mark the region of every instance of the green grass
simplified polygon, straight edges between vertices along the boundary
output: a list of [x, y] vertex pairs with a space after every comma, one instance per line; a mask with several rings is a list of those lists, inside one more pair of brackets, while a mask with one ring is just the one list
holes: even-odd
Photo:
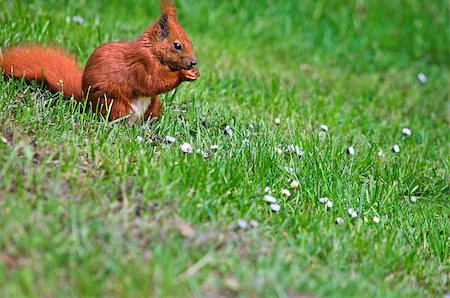
[[[379, 297], [440, 297], [449, 290], [450, 255], [449, 136], [449, 1], [268, 1], [177, 0], [179, 19], [194, 43], [202, 76], [197, 82], [185, 84], [163, 97], [166, 114], [157, 123], [131, 127], [121, 123], [110, 123], [75, 104], [20, 80], [0, 79], [0, 297], [41, 296], [180, 296]], [[61, 45], [79, 57], [82, 64], [101, 42], [136, 38], [158, 15], [156, 0], [106, 1], [13, 0], [0, 2], [0, 47], [29, 42]], [[263, 197], [266, 186], [272, 188], [282, 208], [278, 213], [271, 212]], [[273, 148], [296, 144], [305, 151], [304, 157], [276, 153]], [[210, 154], [206, 161], [200, 153], [183, 154], [178, 147], [185, 141]], [[237, 219], [257, 220], [260, 226], [245, 231], [236, 229]], [[334, 202], [328, 210], [317, 199], [326, 196]], [[83, 25], [65, 21], [76, 15], [84, 17]], [[346, 211], [350, 207], [358, 210], [359, 217], [351, 220]], [[428, 84], [420, 84], [416, 77], [419, 72], [427, 74]], [[411, 137], [402, 137], [402, 126], [412, 129]], [[178, 139], [173, 145], [163, 141], [168, 134]], [[227, 124], [235, 131], [231, 138], [223, 132]], [[292, 179], [300, 181], [299, 189], [289, 189]], [[329, 125], [329, 131], [319, 135], [321, 123]], [[356, 148], [354, 157], [345, 153], [348, 146]], [[289, 198], [280, 194], [284, 187], [293, 193]], [[400, 154], [391, 153], [394, 143], [401, 147]], [[344, 225], [334, 224], [337, 217], [344, 218]], [[211, 145], [219, 145], [219, 151], [210, 150]], [[382, 220], [377, 224], [373, 222], [374, 215]], [[282, 118], [279, 127], [272, 120]]]

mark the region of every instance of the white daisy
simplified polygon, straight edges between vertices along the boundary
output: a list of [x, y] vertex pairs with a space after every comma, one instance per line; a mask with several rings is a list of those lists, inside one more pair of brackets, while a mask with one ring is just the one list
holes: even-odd
[[294, 189], [298, 188], [299, 186], [299, 181], [295, 180], [291, 182], [290, 187]]
[[263, 198], [264, 201], [270, 203], [276, 203], [277, 201], [278, 200], [274, 197], [269, 195], [265, 195]]
[[275, 212], [278, 212], [280, 209], [281, 208], [280, 205], [274, 203], [270, 205], [271, 210]]
[[166, 136], [166, 141], [170, 143], [172, 143], [176, 142], [176, 138], [173, 137], [169, 135]]
[[187, 153], [192, 153], [193, 149], [192, 145], [189, 144], [189, 143], [185, 143], [181, 145], [180, 148], [182, 152]]
[[288, 196], [288, 197], [292, 195], [291, 194], [290, 191], [286, 189], [282, 189], [282, 191], [281, 191], [283, 195]]

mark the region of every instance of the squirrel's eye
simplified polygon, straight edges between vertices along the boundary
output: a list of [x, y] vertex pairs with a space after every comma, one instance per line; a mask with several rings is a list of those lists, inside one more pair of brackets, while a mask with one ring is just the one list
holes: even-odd
[[173, 43], [173, 48], [176, 50], [180, 51], [182, 48], [181, 44], [177, 43]]

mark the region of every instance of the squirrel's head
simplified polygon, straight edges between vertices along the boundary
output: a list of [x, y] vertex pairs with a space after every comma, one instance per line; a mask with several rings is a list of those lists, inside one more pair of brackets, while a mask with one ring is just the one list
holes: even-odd
[[153, 41], [153, 51], [162, 64], [172, 71], [178, 71], [184, 69], [188, 70], [198, 63], [193, 48], [192, 44], [187, 35], [178, 23], [175, 6], [173, 0], [161, 0], [161, 15], [152, 27]]

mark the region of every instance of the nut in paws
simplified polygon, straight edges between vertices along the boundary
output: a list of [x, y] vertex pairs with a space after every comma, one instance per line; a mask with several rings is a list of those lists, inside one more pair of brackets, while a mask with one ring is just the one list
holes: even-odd
[[181, 70], [181, 78], [185, 81], [195, 81], [200, 75], [200, 74], [197, 69], [193, 67], [189, 70]]

